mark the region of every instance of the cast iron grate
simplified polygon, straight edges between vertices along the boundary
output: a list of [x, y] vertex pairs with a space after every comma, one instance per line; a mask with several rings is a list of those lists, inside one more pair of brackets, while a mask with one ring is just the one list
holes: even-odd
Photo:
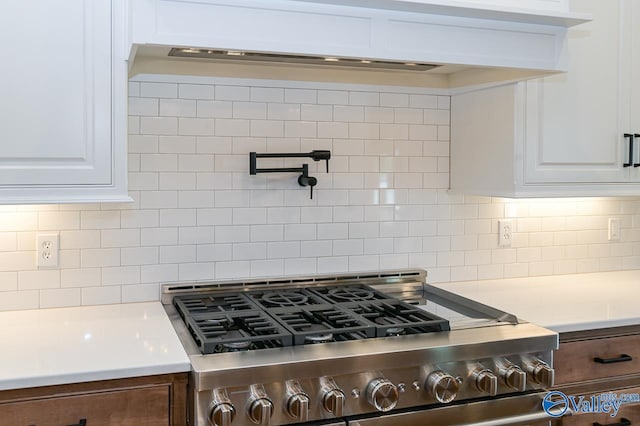
[[358, 340], [375, 337], [375, 328], [367, 321], [361, 317], [338, 306], [322, 305], [313, 306], [286, 308], [274, 308], [268, 312], [281, 323], [292, 333], [294, 345], [299, 345], [348, 340]]
[[226, 352], [288, 346], [292, 346], [292, 337], [290, 332], [263, 311], [235, 311], [237, 312], [199, 314], [187, 318], [186, 323], [189, 330], [203, 354]]
[[388, 301], [371, 301], [357, 302], [341, 305], [345, 308], [365, 318], [373, 324], [376, 330], [376, 337], [385, 337], [412, 334], [418, 334], [451, 330], [447, 320], [430, 313], [424, 311], [414, 306], [399, 300], [390, 300]]
[[291, 288], [291, 289], [268, 290], [258, 291], [251, 291], [246, 293], [247, 297], [259, 306], [265, 310], [275, 308], [301, 306], [323, 305], [327, 304], [326, 300], [316, 294], [304, 289]]
[[343, 286], [316, 287], [312, 290], [328, 301], [333, 304], [338, 304], [362, 301], [371, 301], [394, 300], [395, 299], [368, 286], [362, 285], [347, 285]]
[[183, 319], [189, 316], [204, 313], [229, 312], [252, 310], [258, 310], [257, 306], [253, 303], [241, 293], [231, 293], [229, 294], [203, 295], [199, 294], [180, 296], [174, 297], [174, 305]]

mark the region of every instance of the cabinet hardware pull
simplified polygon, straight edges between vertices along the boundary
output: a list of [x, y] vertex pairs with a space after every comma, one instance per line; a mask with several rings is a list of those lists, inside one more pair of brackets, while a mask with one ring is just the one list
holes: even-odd
[[628, 426], [632, 425], [631, 421], [625, 418], [620, 418], [621, 421], [617, 423], [613, 423], [604, 425], [598, 422], [595, 422], [594, 421], [593, 426]]
[[632, 356], [626, 354], [622, 354], [618, 357], [614, 358], [607, 358], [595, 357], [593, 358], [594, 362], [604, 364], [609, 364], [614, 363], [631, 361], [633, 360]]
[[[640, 141], [640, 134], [636, 134], [638, 133], [634, 134], [633, 133], [633, 138], [634, 138], [639, 141]], [[633, 167], [635, 168], [640, 167], [640, 162], [638, 163], [633, 163]], [[633, 142], [633, 139], [632, 140]]]
[[77, 424], [69, 425], [70, 426], [87, 426], [87, 420], [83, 418], [82, 420], [81, 418]]
[[625, 133], [623, 138], [629, 138], [629, 156], [628, 161], [627, 163], [623, 163], [623, 167], [628, 167], [632, 166], [633, 162], [633, 144], [634, 134]]

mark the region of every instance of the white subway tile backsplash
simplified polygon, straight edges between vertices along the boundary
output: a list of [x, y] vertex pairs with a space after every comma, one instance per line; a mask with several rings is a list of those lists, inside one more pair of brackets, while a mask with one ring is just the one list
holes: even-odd
[[200, 100], [196, 100], [196, 116], [200, 118], [233, 118], [233, 103], [229, 101], [218, 101]]
[[261, 118], [266, 118], [270, 120], [300, 120], [301, 116], [301, 107], [299, 104], [277, 103], [269, 103], [267, 107], [267, 117], [258, 117]]
[[331, 240], [348, 238], [349, 234], [348, 228], [348, 224], [344, 223], [326, 223], [322, 224], [317, 224], [317, 240]]
[[140, 285], [136, 285], [126, 286], [122, 287], [121, 291], [122, 303], [133, 303], [140, 302], [153, 301], [158, 300], [160, 296], [159, 285], [157, 284], [144, 284]]
[[299, 118], [305, 121], [328, 122], [333, 121], [333, 108], [329, 105], [301, 105], [301, 108]]
[[250, 120], [250, 130], [249, 135], [256, 137], [284, 137], [284, 121], [280, 120]]
[[317, 95], [317, 103], [320, 104], [339, 105], [343, 105], [348, 104], [349, 100], [349, 92], [345, 91], [337, 90], [318, 90]]
[[198, 227], [183, 227], [179, 228], [178, 233], [178, 244], [182, 245], [187, 244], [210, 244], [215, 242], [215, 228], [211, 226], [200, 226]]
[[286, 103], [314, 104], [317, 103], [317, 90], [303, 89], [295, 89], [285, 88], [284, 94]]
[[17, 276], [18, 290], [32, 290], [45, 289], [60, 288], [60, 270], [39, 270], [35, 271], [22, 271], [18, 272]]
[[254, 277], [283, 276], [284, 272], [284, 259], [279, 259], [277, 260], [257, 260], [251, 261], [250, 267], [251, 269], [251, 276]]
[[107, 287], [87, 287], [81, 289], [81, 305], [90, 305], [113, 304], [122, 302], [121, 291], [121, 286], [109, 286]]
[[214, 126], [215, 120], [211, 118], [191, 118], [179, 117], [178, 120], [178, 134], [183, 136], [187, 135], [200, 136], [209, 136], [214, 134]]
[[129, 114], [133, 116], [158, 116], [159, 106], [159, 100], [155, 98], [146, 98], [130, 97], [128, 105]]
[[178, 97], [185, 99], [214, 99], [214, 87], [209, 85], [189, 84], [179, 84], [178, 89]]
[[315, 258], [288, 258], [284, 260], [285, 274], [288, 275], [304, 275], [315, 274], [317, 270], [317, 263]]
[[140, 127], [139, 132], [143, 134], [154, 135], [178, 135], [178, 118], [174, 117], [140, 117]]
[[409, 106], [413, 108], [437, 108], [438, 104], [438, 97], [433, 95], [423, 95], [413, 94], [409, 96]]
[[233, 260], [247, 260], [266, 259], [266, 253], [267, 247], [266, 243], [262, 242], [258, 242], [254, 243], [239, 243], [233, 245]]
[[254, 102], [284, 102], [284, 90], [285, 89], [281, 88], [250, 87], [250, 100]]
[[127, 265], [137, 265], [154, 264], [158, 263], [158, 247], [141, 247], [137, 248], [121, 248], [121, 258], [120, 265], [126, 266]]
[[[129, 84], [129, 188], [134, 204], [6, 206], [0, 212], [0, 310], [159, 300], [161, 283], [189, 280], [237, 279], [243, 277], [292, 275], [416, 267], [428, 269], [430, 283], [640, 268], [640, 198], [567, 199], [518, 201], [466, 195], [448, 191], [449, 180], [450, 98], [420, 89], [397, 94], [384, 87], [319, 84], [298, 88], [295, 82], [248, 86], [245, 82], [178, 80], [134, 81]], [[319, 149], [332, 150], [328, 175], [324, 163], [303, 159], [261, 159], [259, 167], [297, 167], [308, 163], [311, 175], [319, 179], [312, 198], [293, 173], [251, 176], [248, 172], [248, 152], [307, 152]], [[36, 234], [43, 231], [60, 232], [60, 269], [38, 270], [35, 264]], [[511, 248], [497, 247], [497, 220], [512, 217], [515, 231]], [[618, 242], [607, 241], [608, 217], [621, 218], [624, 238]]]
[[[195, 100], [173, 99], [159, 99], [159, 116], [180, 117], [196, 117], [197, 108], [197, 104]], [[156, 113], [157, 115], [157, 108]]]
[[300, 242], [294, 241], [282, 242], [284, 241], [277, 241], [273, 242], [267, 242], [267, 257], [270, 259], [279, 258], [283, 258], [287, 259], [300, 257], [301, 251], [300, 246]]
[[143, 82], [142, 82], [140, 84], [140, 96], [144, 97], [161, 98], [176, 98], [178, 95], [178, 84], [172, 83]]
[[196, 246], [196, 256], [197, 262], [204, 262], [227, 261], [232, 259], [232, 244], [200, 244]]
[[116, 247], [134, 247], [140, 245], [140, 229], [107, 229], [101, 231], [101, 245], [103, 248]]
[[40, 295], [39, 308], [56, 308], [78, 306], [81, 304], [81, 289], [69, 288], [71, 289], [40, 290]]
[[136, 284], [140, 282], [140, 266], [124, 266], [122, 267], [116, 267], [102, 268], [102, 285], [106, 286]]

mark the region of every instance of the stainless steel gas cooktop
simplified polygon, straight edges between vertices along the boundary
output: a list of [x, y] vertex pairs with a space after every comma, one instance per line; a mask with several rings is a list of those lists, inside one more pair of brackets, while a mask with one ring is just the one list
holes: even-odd
[[[409, 412], [427, 413], [434, 409], [484, 398], [495, 403], [496, 399], [521, 394], [526, 407], [509, 416], [544, 416], [543, 412], [531, 413], [532, 394], [553, 384], [552, 352], [557, 346], [558, 338], [556, 333], [519, 320], [514, 316], [425, 284], [426, 272], [421, 269], [370, 273], [223, 282], [169, 284], [163, 287], [163, 303], [192, 361], [191, 381], [193, 425], [256, 425], [303, 423], [317, 421], [333, 424], [364, 424], [369, 419]], [[510, 406], [514, 410], [519, 405], [511, 399]]]

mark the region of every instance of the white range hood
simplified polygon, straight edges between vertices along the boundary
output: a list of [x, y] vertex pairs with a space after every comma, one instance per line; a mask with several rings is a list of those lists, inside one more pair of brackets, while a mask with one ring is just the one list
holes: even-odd
[[[348, 73], [342, 65], [358, 65], [358, 75], [365, 75], [370, 67], [378, 77], [395, 76], [404, 85], [418, 84], [449, 88], [530, 78], [565, 71], [567, 61], [566, 36], [567, 28], [590, 20], [589, 16], [569, 12], [567, 0], [469, 0], [463, 1], [387, 0], [130, 0], [130, 73], [213, 73], [244, 74], [255, 66], [288, 69], [287, 77], [313, 78], [318, 75], [340, 78]], [[402, 67], [415, 70], [383, 70], [372, 67], [376, 65]], [[426, 65], [438, 65], [425, 71]]]

